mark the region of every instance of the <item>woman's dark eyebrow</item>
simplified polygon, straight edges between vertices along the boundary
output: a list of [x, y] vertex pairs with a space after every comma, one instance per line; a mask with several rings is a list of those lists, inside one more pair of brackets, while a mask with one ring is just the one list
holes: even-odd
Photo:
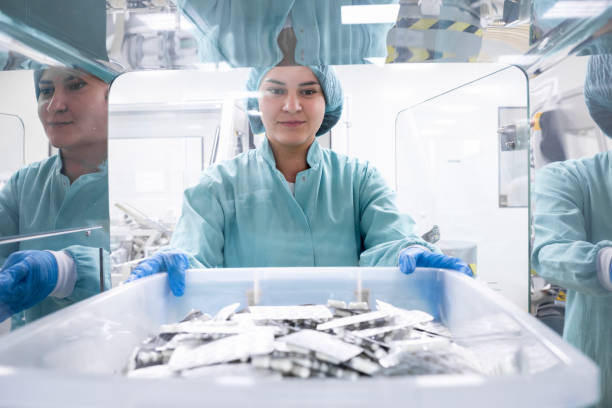
[[265, 82], [270, 82], [280, 85], [285, 86], [286, 84], [280, 81], [273, 79], [266, 79]]
[[[305, 82], [298, 84], [299, 87], [315, 85], [319, 85], [320, 84], [316, 81], [307, 81], [309, 82]], [[286, 86], [287, 85], [283, 82], [273, 79], [266, 79], [265, 82], [269, 82], [284, 86]]]
[[75, 79], [81, 79], [80, 77], [73, 75], [67, 75], [63, 80], [64, 84], [65, 83], [69, 82]]
[[49, 80], [40, 80], [39, 83], [39, 85], [46, 85], [53, 84], [53, 82]]

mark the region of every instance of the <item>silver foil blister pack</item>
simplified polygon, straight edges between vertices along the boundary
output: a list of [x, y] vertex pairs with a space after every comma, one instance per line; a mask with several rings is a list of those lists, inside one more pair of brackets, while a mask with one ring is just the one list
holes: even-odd
[[436, 374], [479, 373], [478, 365], [467, 350], [453, 342], [447, 329], [423, 311], [402, 309], [381, 301], [376, 301], [376, 310], [371, 310], [366, 302], [348, 302], [330, 299], [326, 305], [278, 306], [252, 306], [240, 312], [238, 302], [225, 307], [212, 316], [192, 309], [181, 322], [162, 325], [158, 333], [145, 340], [132, 354], [126, 368], [126, 375], [137, 378], [209, 378], [218, 375], [258, 377], [279, 379], [286, 377], [355, 379], [359, 377]]

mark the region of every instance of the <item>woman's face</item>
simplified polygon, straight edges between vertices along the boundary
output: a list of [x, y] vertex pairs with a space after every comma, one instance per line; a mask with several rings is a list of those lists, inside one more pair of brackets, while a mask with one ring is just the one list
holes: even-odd
[[321, 125], [325, 112], [325, 100], [323, 92], [317, 78], [309, 68], [302, 66], [275, 67], [267, 73], [260, 84], [260, 96], [258, 100], [264, 126], [266, 130], [266, 134], [271, 144], [289, 147], [298, 147], [304, 145], [310, 145]]
[[38, 114], [49, 140], [54, 147], [67, 149], [80, 148], [107, 142], [107, 97], [108, 85], [95, 77], [75, 70], [62, 68], [49, 68], [44, 71], [39, 81]]

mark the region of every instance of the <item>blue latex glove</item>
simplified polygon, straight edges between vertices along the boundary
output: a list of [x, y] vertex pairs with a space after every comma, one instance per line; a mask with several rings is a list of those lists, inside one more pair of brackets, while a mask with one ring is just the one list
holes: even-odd
[[420, 247], [408, 247], [401, 251], [399, 258], [399, 265], [401, 273], [410, 274], [414, 271], [416, 267], [425, 267], [451, 269], [465, 274], [473, 278], [473, 273], [471, 269], [466, 263], [455, 257], [449, 257], [441, 254], [435, 253]]
[[131, 272], [126, 282], [130, 282], [144, 277], [163, 272], [168, 272], [169, 285], [172, 292], [175, 296], [183, 296], [185, 287], [185, 272], [189, 267], [189, 261], [187, 255], [181, 252], [172, 252], [160, 252], [140, 262]]
[[31, 307], [43, 300], [54, 290], [58, 279], [58, 266], [54, 255], [47, 251], [33, 250], [13, 252], [8, 258], [0, 271], [0, 321], [4, 320], [13, 314]]

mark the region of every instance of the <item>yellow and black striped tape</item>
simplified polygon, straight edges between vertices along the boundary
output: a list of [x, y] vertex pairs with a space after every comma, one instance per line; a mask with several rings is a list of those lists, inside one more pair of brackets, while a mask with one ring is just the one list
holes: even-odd
[[389, 63], [396, 61], [409, 62], [418, 62], [434, 60], [445, 58], [451, 58], [455, 56], [453, 53], [443, 52], [424, 48], [412, 47], [395, 47], [388, 45], [387, 48], [387, 57], [386, 62]]
[[[415, 18], [403, 17], [398, 19], [394, 27], [395, 28], [418, 30], [444, 30], [468, 33], [482, 38], [482, 29], [478, 26], [467, 23], [450, 20], [430, 18]], [[386, 63], [392, 63], [396, 61], [409, 62], [420, 62], [451, 58], [455, 58], [457, 54], [424, 48], [395, 46], [388, 45]], [[468, 61], [473, 62], [477, 60], [477, 55], [469, 58]]]
[[[423, 48], [411, 47], [395, 47], [388, 45], [387, 48], [387, 54], [386, 63], [392, 63], [396, 61], [407, 62], [419, 62], [437, 60], [457, 57], [455, 53], [445, 52]], [[468, 62], [476, 62], [478, 57], [476, 56], [468, 58]]]
[[555, 300], [562, 302], [566, 302], [567, 298], [566, 293], [564, 290], [560, 290]]
[[395, 25], [396, 28], [419, 30], [445, 30], [470, 33], [482, 38], [482, 29], [478, 26], [467, 23], [450, 20], [427, 18], [414, 18], [405, 17], [398, 19]]

